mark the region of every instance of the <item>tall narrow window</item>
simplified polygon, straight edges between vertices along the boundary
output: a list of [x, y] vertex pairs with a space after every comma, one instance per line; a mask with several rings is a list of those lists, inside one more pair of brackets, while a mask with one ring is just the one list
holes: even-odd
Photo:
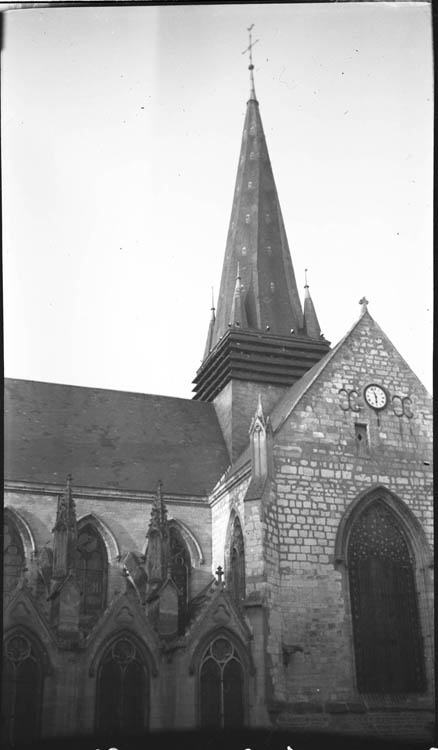
[[358, 690], [367, 693], [396, 693], [419, 692], [425, 689], [424, 659], [420, 630], [413, 561], [406, 540], [395, 515], [382, 500], [375, 500], [359, 516], [351, 531], [348, 547], [348, 561]]
[[244, 538], [239, 518], [236, 516], [233, 523], [231, 534], [229, 556], [229, 567], [228, 584], [231, 595], [237, 602], [245, 598], [245, 568], [244, 545]]
[[92, 627], [105, 607], [106, 601], [107, 559], [105, 546], [99, 532], [90, 522], [80, 530], [78, 535], [77, 564], [77, 573], [79, 586], [81, 591], [80, 614], [81, 625], [86, 629]]
[[4, 594], [5, 596], [13, 591], [20, 579], [25, 560], [24, 548], [19, 534], [13, 521], [5, 514], [4, 525]]
[[148, 716], [148, 693], [149, 681], [147, 668], [137, 648], [129, 638], [123, 637], [115, 641], [107, 651], [103, 658], [99, 669], [97, 681], [97, 728], [99, 732], [118, 734], [136, 734], [140, 732], [147, 726]]
[[29, 742], [39, 737], [41, 704], [43, 681], [43, 672], [40, 655], [35, 649], [25, 634], [21, 633], [16, 633], [6, 640], [4, 648], [2, 686], [2, 712], [4, 725], [3, 736], [5, 742]]
[[169, 532], [170, 538], [171, 576], [178, 590], [179, 603], [178, 612], [178, 628], [180, 633], [183, 632], [186, 618], [189, 590], [189, 579], [191, 566], [189, 553], [185, 544], [179, 532], [174, 526], [170, 526]]
[[241, 662], [233, 644], [226, 637], [219, 637], [208, 647], [201, 662], [200, 675], [201, 726], [215, 728], [233, 728], [242, 726], [244, 722], [244, 687], [243, 670]]

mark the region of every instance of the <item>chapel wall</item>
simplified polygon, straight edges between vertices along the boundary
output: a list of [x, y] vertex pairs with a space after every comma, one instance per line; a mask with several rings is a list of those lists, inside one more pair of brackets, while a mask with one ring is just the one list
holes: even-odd
[[[421, 524], [431, 545], [433, 529], [432, 480], [432, 420], [430, 396], [371, 319], [366, 316], [295, 407], [275, 437], [274, 451], [278, 513], [282, 626], [277, 632], [278, 649], [290, 646], [287, 666], [279, 667], [274, 678], [277, 699], [293, 707], [294, 718], [291, 725], [297, 728], [311, 718], [309, 711], [320, 712], [314, 721], [333, 724], [333, 716], [327, 717], [327, 706], [334, 705], [333, 711], [350, 712], [345, 703], [360, 698], [356, 686], [353, 639], [347, 570], [335, 560], [335, 539], [347, 506], [378, 484], [395, 495], [409, 508]], [[429, 688], [428, 694], [416, 696], [413, 702], [417, 706], [429, 703], [432, 678], [432, 589], [430, 568], [417, 571], [417, 590]], [[362, 397], [363, 387], [370, 382], [380, 383], [389, 393], [390, 405], [378, 414], [367, 406]], [[390, 399], [394, 395], [410, 398], [413, 417], [397, 414]], [[368, 425], [369, 447], [367, 454], [358, 448], [355, 430], [356, 423]], [[341, 408], [341, 389], [359, 394], [349, 403], [359, 410]], [[392, 713], [386, 722], [396, 731], [398, 718]], [[369, 724], [369, 716], [364, 722], [364, 733]], [[359, 700], [359, 713], [365, 709]], [[287, 678], [282, 681], [281, 668]], [[385, 724], [383, 713], [379, 721]]]
[[[108, 560], [108, 602], [120, 589], [121, 562], [128, 552], [134, 552], [140, 555], [144, 554], [147, 543], [147, 533], [152, 505], [152, 498], [133, 500], [122, 496], [110, 499], [99, 495], [82, 497], [80, 487], [74, 493], [77, 521], [90, 514], [101, 520], [115, 539], [120, 551], [120, 560], [113, 558]], [[182, 503], [165, 497], [169, 518], [183, 523], [192, 533], [198, 542], [203, 554], [203, 563], [192, 559], [191, 583], [191, 596], [195, 595], [211, 579], [211, 527], [209, 506], [198, 499], [184, 499]], [[27, 523], [34, 537], [37, 555], [43, 546], [52, 547], [52, 532], [56, 519], [58, 495], [50, 491], [43, 493], [21, 492], [6, 490], [4, 497], [4, 506], [13, 508]]]

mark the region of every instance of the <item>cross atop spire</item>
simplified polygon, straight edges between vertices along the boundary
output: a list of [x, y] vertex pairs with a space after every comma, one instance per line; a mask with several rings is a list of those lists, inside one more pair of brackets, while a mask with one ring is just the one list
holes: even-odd
[[253, 43], [252, 38], [252, 30], [255, 24], [252, 24], [247, 30], [249, 34], [249, 46], [241, 53], [244, 54], [249, 53], [249, 63], [248, 68], [250, 72], [250, 100], [257, 101], [255, 92], [254, 77], [253, 73], [254, 67], [252, 57], [252, 48], [260, 39], [256, 39]]
[[359, 303], [361, 306], [361, 314], [363, 314], [368, 311], [367, 305], [370, 303], [364, 295], [359, 301]]

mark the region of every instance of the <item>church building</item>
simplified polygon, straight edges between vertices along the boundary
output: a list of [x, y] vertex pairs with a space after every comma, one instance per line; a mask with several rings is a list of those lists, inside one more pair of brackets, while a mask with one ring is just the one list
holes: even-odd
[[255, 91], [251, 64], [251, 82], [217, 307], [212, 309], [203, 360], [194, 378], [193, 400], [14, 379], [5, 380], [4, 640], [2, 709], [4, 741], [92, 736], [140, 735], [155, 730], [262, 728], [399, 740], [431, 741], [433, 736], [432, 404], [430, 395], [374, 319], [363, 297], [359, 317], [333, 348], [323, 335], [307, 281], [301, 303]]

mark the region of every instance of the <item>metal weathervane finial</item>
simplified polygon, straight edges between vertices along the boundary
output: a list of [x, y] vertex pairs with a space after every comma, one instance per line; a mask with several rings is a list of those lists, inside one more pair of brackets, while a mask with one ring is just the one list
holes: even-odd
[[304, 269], [305, 277], [305, 288], [308, 288], [308, 280], [307, 275], [308, 269], [306, 268]]
[[247, 48], [241, 53], [244, 54], [249, 53], [249, 64], [248, 68], [250, 72], [250, 79], [251, 85], [250, 98], [256, 100], [253, 72], [254, 68], [252, 57], [252, 49], [255, 44], [260, 40], [256, 39], [253, 43], [252, 38], [252, 30], [255, 24], [252, 24], [247, 30], [249, 34], [249, 44]]

